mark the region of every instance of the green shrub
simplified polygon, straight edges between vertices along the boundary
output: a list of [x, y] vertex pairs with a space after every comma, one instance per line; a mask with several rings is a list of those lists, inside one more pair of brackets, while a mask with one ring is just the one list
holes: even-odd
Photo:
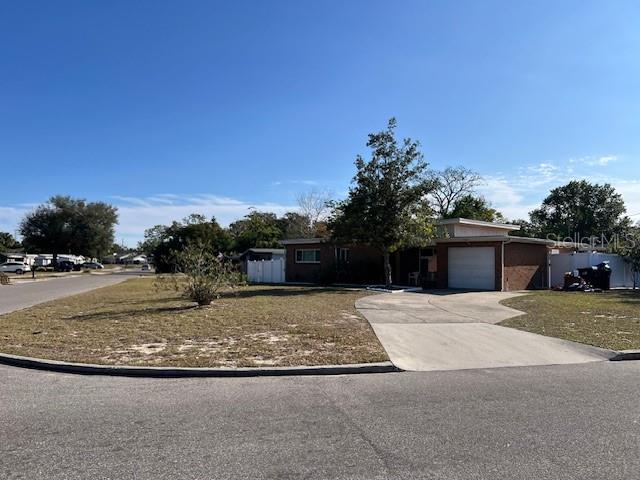
[[185, 297], [203, 306], [210, 304], [219, 297], [222, 291], [233, 291], [246, 284], [244, 276], [227, 260], [201, 245], [190, 245], [179, 252], [175, 252], [176, 265], [178, 273], [183, 275], [163, 275], [158, 277], [156, 284], [159, 288], [168, 287], [182, 292]]

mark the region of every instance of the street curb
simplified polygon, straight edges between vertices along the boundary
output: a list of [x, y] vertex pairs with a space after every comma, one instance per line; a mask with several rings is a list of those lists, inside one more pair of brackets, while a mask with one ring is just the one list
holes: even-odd
[[229, 368], [164, 367], [120, 366], [74, 363], [34, 358], [0, 353], [0, 364], [39, 370], [85, 375], [95, 375], [129, 377], [166, 378], [221, 377], [249, 377], [331, 375], [381, 373], [399, 372], [403, 371], [389, 362], [317, 366], [281, 367]]
[[617, 354], [611, 358], [610, 357], [610, 361], [621, 361], [640, 360], [640, 350], [624, 350], [615, 353]]

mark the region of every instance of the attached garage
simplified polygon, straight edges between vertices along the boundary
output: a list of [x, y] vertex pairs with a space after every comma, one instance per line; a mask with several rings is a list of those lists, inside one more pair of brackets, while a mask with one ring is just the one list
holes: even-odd
[[[559, 248], [550, 240], [502, 235], [496, 236], [456, 237], [436, 240], [438, 261], [437, 284], [438, 288], [481, 290], [514, 291], [545, 288], [549, 287], [549, 255], [551, 248]], [[573, 245], [562, 244], [562, 248], [568, 248]]]
[[496, 290], [496, 267], [495, 248], [491, 246], [472, 246], [468, 247], [448, 247], [448, 288], [459, 289]]

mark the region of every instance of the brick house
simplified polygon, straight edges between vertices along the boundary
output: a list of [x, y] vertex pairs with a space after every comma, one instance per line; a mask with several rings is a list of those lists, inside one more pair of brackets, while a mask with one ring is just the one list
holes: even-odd
[[286, 257], [285, 277], [287, 282], [316, 283], [344, 283], [363, 284], [380, 283], [384, 279], [382, 257], [379, 251], [366, 245], [338, 245], [325, 239], [311, 238], [309, 239], [295, 239], [281, 241], [286, 250]]
[[[550, 240], [510, 236], [510, 233], [519, 229], [517, 225], [501, 224], [457, 218], [439, 221], [437, 238], [427, 248], [414, 248], [395, 252], [391, 259], [393, 284], [404, 285], [416, 285], [427, 279], [436, 288], [474, 289], [506, 291], [549, 288], [549, 255], [552, 249], [569, 250], [576, 249], [578, 244], [558, 244]], [[381, 252], [371, 247], [363, 245], [339, 245], [324, 239], [295, 239], [282, 242], [286, 250], [286, 282], [375, 284], [383, 282], [383, 262]]]

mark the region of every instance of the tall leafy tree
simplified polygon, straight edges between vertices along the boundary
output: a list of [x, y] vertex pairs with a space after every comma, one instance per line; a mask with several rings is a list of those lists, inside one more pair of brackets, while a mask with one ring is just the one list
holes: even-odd
[[388, 123], [387, 129], [377, 133], [370, 134], [367, 145], [371, 150], [371, 159], [365, 160], [360, 154], [356, 159], [355, 164], [357, 171], [355, 175], [346, 200], [334, 204], [329, 226], [337, 240], [345, 242], [361, 242], [377, 248], [383, 253], [385, 284], [390, 287], [392, 281], [390, 259], [390, 253], [405, 245], [424, 243], [430, 238], [431, 230], [426, 211], [420, 204], [420, 199], [428, 192], [429, 182], [424, 182], [424, 173], [427, 166], [419, 149], [419, 143], [408, 138], [400, 142], [395, 137], [396, 121], [393, 117]]
[[443, 218], [465, 218], [474, 220], [478, 220], [490, 222], [505, 222], [506, 220], [502, 214], [490, 206], [485, 198], [468, 194], [456, 200], [451, 211]]
[[617, 252], [627, 261], [633, 273], [633, 288], [635, 289], [638, 285], [638, 279], [640, 276], [640, 226], [634, 226], [636, 227], [631, 227], [626, 235], [623, 243]]
[[10, 233], [4, 232], [0, 232], [0, 252], [11, 249], [19, 248], [20, 244]]
[[39, 206], [32, 212], [27, 214], [20, 224], [19, 231], [23, 239], [23, 246], [28, 250], [41, 253], [52, 253], [56, 264], [58, 253], [70, 253], [99, 258], [110, 249], [114, 241], [114, 229], [118, 219], [116, 207], [103, 202], [87, 202], [83, 199], [75, 199], [69, 196], [55, 196], [50, 198], [48, 202]]
[[511, 232], [510, 235], [520, 237], [534, 237], [540, 234], [529, 221], [522, 219], [518, 219], [508, 222], [514, 225], [518, 225], [521, 229]]
[[242, 219], [230, 224], [229, 231], [233, 240], [233, 249], [238, 252], [242, 252], [249, 248], [276, 248], [280, 246], [280, 240], [284, 238], [285, 233], [282, 221], [274, 213], [253, 211]]
[[218, 223], [215, 218], [207, 219], [203, 215], [193, 214], [179, 222], [175, 221], [169, 226], [157, 225], [145, 231], [145, 239], [139, 246], [140, 250], [153, 255], [157, 272], [168, 272], [175, 271], [179, 254], [191, 246], [197, 246], [201, 249], [209, 251], [212, 255], [216, 255], [229, 249], [230, 243], [229, 235]]
[[314, 237], [313, 231], [311, 227], [312, 223], [308, 216], [297, 212], [287, 212], [284, 216], [279, 219], [279, 223], [280, 229], [283, 233], [285, 239], [298, 238]]
[[625, 216], [626, 208], [621, 195], [609, 184], [599, 185], [584, 180], [570, 182], [563, 186], [553, 189], [543, 202], [540, 208], [530, 212], [531, 222], [538, 235], [553, 238], [577, 238], [609, 239], [618, 234], [623, 234], [632, 225], [629, 217]]

